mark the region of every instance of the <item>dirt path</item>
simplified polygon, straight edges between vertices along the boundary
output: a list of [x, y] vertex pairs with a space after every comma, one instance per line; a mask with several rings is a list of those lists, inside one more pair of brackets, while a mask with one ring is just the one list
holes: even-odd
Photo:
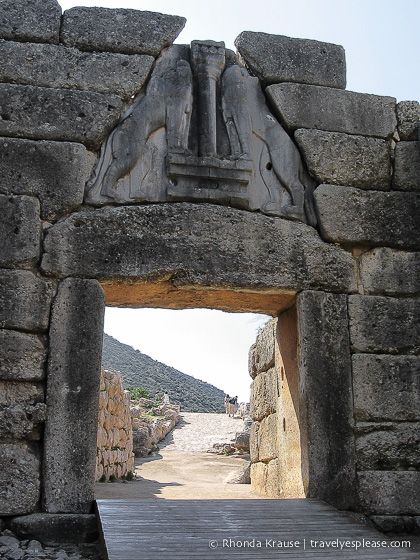
[[97, 484], [96, 498], [132, 498], [203, 499], [254, 499], [258, 497], [252, 494], [249, 485], [227, 484], [225, 480], [243, 469], [246, 461], [239, 457], [227, 457], [204, 452], [215, 443], [230, 443], [237, 432], [242, 430], [242, 420], [229, 418], [225, 414], [183, 413], [181, 422], [159, 445], [160, 451], [156, 456], [136, 460], [136, 480], [126, 483], [107, 483]]

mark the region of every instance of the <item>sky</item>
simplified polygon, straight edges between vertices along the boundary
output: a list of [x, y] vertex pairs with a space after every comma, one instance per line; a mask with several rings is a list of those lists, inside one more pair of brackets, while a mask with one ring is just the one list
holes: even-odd
[[[64, 10], [74, 6], [100, 6], [110, 8], [126, 8], [155, 11], [187, 17], [187, 25], [175, 42], [188, 44], [194, 39], [223, 40], [228, 48], [234, 48], [234, 39], [241, 31], [251, 30], [336, 43], [344, 46], [347, 60], [347, 90], [397, 97], [398, 101], [420, 99], [420, 40], [419, 36], [420, 4], [418, 0], [301, 0], [120, 0], [116, 2], [112, 0], [60, 0]], [[153, 357], [191, 375], [212, 383], [231, 394], [238, 394], [240, 400], [248, 400], [250, 379], [247, 373], [247, 359], [249, 346], [254, 342], [258, 328], [266, 321], [267, 317], [248, 314], [229, 314], [212, 310], [187, 310], [183, 311], [115, 309], [107, 308], [105, 322], [105, 332]]]

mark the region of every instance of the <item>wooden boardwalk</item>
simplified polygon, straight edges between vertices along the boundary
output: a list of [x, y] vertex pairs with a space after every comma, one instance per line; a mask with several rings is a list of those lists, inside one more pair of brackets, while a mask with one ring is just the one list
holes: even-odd
[[[144, 499], [140, 500], [97, 500], [97, 507], [102, 529], [102, 533], [109, 560], [217, 560], [235, 558], [239, 560], [259, 560], [277, 558], [288, 560], [298, 559], [335, 560], [419, 560], [420, 555], [405, 548], [392, 548], [388, 545], [374, 548], [372, 543], [389, 542], [382, 534], [352, 519], [348, 514], [338, 511], [324, 503], [314, 500], [180, 500]], [[357, 549], [345, 546], [340, 550], [337, 543], [362, 543], [364, 538], [365, 546]]]

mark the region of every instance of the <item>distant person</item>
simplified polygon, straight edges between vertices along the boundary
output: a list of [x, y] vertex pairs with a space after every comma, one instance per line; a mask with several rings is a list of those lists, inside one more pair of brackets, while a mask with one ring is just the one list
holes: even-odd
[[238, 407], [238, 397], [236, 396], [231, 398], [230, 398], [228, 402], [229, 402], [228, 412], [229, 418], [231, 415], [232, 419], [235, 415], [237, 411]]
[[229, 402], [230, 398], [229, 394], [225, 394], [224, 401], [225, 413], [228, 414], [229, 414]]
[[168, 393], [165, 391], [163, 394], [163, 404], [169, 404], [170, 402]]

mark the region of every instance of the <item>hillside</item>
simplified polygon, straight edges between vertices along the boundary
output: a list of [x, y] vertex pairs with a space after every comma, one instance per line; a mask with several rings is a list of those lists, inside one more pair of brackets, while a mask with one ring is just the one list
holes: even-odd
[[122, 343], [105, 333], [102, 360], [103, 368], [121, 372], [125, 387], [141, 386], [147, 389], [153, 396], [158, 390], [167, 391], [172, 402], [180, 404], [182, 410], [192, 412], [224, 412], [223, 404], [224, 392], [212, 385], [181, 372], [169, 366], [154, 360], [148, 356], [128, 345]]

